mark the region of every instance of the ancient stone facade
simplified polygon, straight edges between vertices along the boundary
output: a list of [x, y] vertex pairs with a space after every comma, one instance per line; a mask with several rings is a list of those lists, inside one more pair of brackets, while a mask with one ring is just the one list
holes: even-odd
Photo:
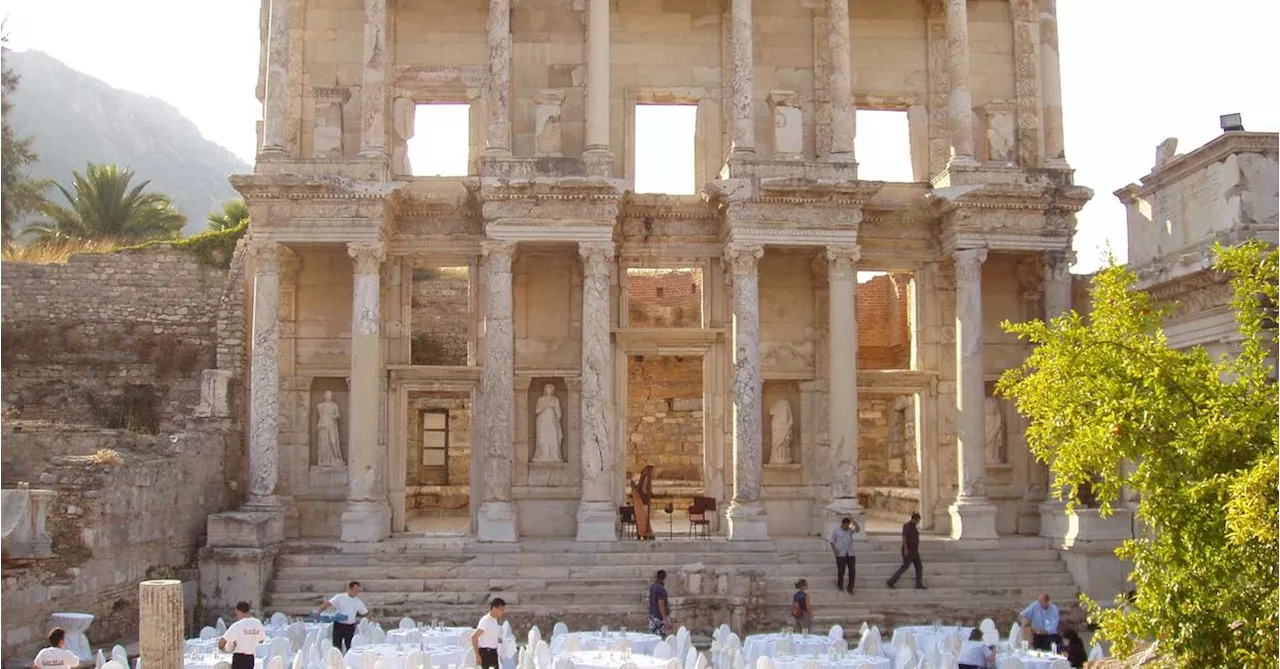
[[[1028, 352], [999, 322], [1054, 315], [1070, 308], [1069, 250], [1074, 215], [1091, 193], [1075, 185], [1062, 151], [1055, 3], [1025, 0], [826, 2], [585, 2], [389, 3], [384, 0], [270, 0], [263, 9], [262, 149], [253, 174], [232, 177], [253, 217], [245, 320], [252, 323], [247, 436], [252, 485], [245, 509], [210, 519], [209, 580], [235, 573], [252, 583], [287, 535], [376, 542], [404, 529], [422, 506], [423, 441], [442, 437], [417, 435], [424, 401], [462, 401], [469, 412], [466, 482], [471, 534], [482, 542], [509, 542], [532, 536], [614, 541], [617, 510], [637, 467], [630, 413], [658, 414], [636, 398], [633, 360], [670, 356], [697, 361], [700, 388], [681, 404], [701, 425], [641, 434], [640, 441], [669, 454], [698, 442], [699, 492], [719, 501], [715, 529], [735, 541], [821, 532], [840, 516], [874, 506], [864, 487], [915, 503], [927, 529], [973, 540], [1037, 531], [1046, 471], [1028, 455], [1017, 414], [987, 401], [993, 381]], [[636, 193], [636, 107], [649, 104], [684, 105], [697, 111], [693, 156], [696, 196]], [[412, 177], [413, 110], [431, 104], [468, 105], [466, 176]], [[855, 149], [857, 110], [894, 110], [907, 114], [913, 181], [900, 184], [860, 180]], [[311, 463], [316, 384], [344, 394], [345, 466], [318, 472]], [[467, 300], [416, 289], [415, 275], [444, 268], [465, 268]], [[415, 355], [416, 335], [448, 329], [450, 356]], [[1002, 420], [998, 448], [988, 448], [987, 415]]]

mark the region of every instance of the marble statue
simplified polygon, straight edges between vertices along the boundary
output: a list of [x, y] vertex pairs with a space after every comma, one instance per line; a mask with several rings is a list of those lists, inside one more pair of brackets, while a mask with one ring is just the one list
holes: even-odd
[[771, 421], [771, 443], [770, 464], [790, 464], [794, 460], [791, 446], [792, 438], [793, 415], [790, 404], [785, 398], [775, 402], [770, 409]]
[[992, 397], [986, 397], [984, 406], [985, 414], [986, 458], [988, 463], [1003, 463], [1005, 459], [1005, 423], [1000, 400]]
[[546, 463], [563, 461], [560, 448], [563, 437], [561, 417], [561, 406], [554, 384], [545, 384], [542, 396], [538, 399], [535, 409], [535, 449], [533, 461]]
[[345, 465], [342, 457], [339, 425], [340, 411], [338, 404], [332, 400], [332, 391], [325, 391], [324, 400], [317, 405], [316, 409], [318, 417], [317, 426], [317, 461], [320, 466], [336, 467]]

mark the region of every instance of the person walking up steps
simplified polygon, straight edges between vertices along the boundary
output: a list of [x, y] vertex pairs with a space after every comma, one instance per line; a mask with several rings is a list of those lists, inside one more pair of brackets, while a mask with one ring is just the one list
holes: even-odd
[[912, 513], [910, 521], [904, 524], [902, 532], [903, 540], [901, 550], [903, 561], [901, 566], [887, 582], [889, 589], [895, 588], [898, 580], [905, 572], [909, 565], [913, 565], [915, 570], [916, 589], [925, 589], [922, 578], [922, 565], [919, 553], [919, 534], [918, 525], [921, 518], [920, 513]]
[[[856, 559], [853, 548], [855, 533], [862, 529], [850, 518], [846, 517], [842, 519], [840, 527], [833, 530], [829, 540], [837, 566], [837, 588], [846, 590], [849, 594], [853, 593], [855, 587], [856, 569]], [[846, 589], [844, 579], [846, 570], [848, 574], [848, 584]]]

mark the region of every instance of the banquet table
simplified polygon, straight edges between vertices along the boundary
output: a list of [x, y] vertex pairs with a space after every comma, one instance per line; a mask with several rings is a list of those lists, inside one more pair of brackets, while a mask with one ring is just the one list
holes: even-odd
[[[231, 663], [233, 654], [215, 650], [211, 652], [200, 652], [196, 654], [184, 654], [183, 662], [184, 669], [211, 669], [221, 662]], [[264, 669], [267, 664], [266, 653], [257, 653], [255, 659], [255, 669]], [[283, 666], [288, 667], [292, 666], [293, 655], [289, 654], [285, 659]]]
[[[403, 669], [408, 655], [417, 648], [389, 643], [368, 645], [350, 649], [343, 660], [346, 667], [355, 669], [361, 666], [361, 658], [368, 653], [373, 653], [384, 665], [386, 669]], [[432, 666], [444, 669], [457, 668], [462, 666], [470, 650], [454, 647], [430, 646], [422, 650], [429, 656]]]
[[633, 652], [631, 658], [626, 658], [622, 652], [616, 651], [578, 651], [580, 652], [561, 653], [555, 657], [560, 658], [566, 658], [572, 661], [574, 669], [619, 669], [625, 662], [634, 664], [640, 669], [665, 669], [671, 659], [661, 659]]
[[1065, 659], [1065, 656], [1053, 654], [1048, 652], [1038, 651], [1030, 650], [1032, 651], [1008, 653], [998, 653], [997, 658], [998, 662], [1010, 657], [1017, 657], [1022, 661], [1024, 669], [1048, 669], [1056, 661], [1060, 659]]
[[785, 635], [780, 633], [750, 635], [746, 638], [743, 645], [744, 667], [754, 667], [758, 658], [764, 656], [777, 657], [776, 646], [778, 642], [785, 638], [789, 638], [795, 643], [797, 655], [810, 655], [821, 654], [825, 656], [833, 641], [830, 637], [824, 635], [798, 634]]
[[[332, 627], [331, 623], [323, 622], [303, 622], [304, 633], [304, 638], [314, 633], [318, 633], [325, 636], [330, 636], [332, 632]], [[286, 636], [289, 625], [281, 626], [265, 626], [266, 636], [269, 639]]]
[[655, 647], [661, 640], [660, 635], [638, 632], [609, 632], [591, 631], [589, 632], [577, 632], [561, 635], [567, 638], [574, 638], [578, 639], [582, 651], [606, 650], [624, 636], [629, 640], [634, 654], [651, 655]]
[[410, 629], [395, 629], [386, 631], [386, 639], [388, 643], [407, 643], [407, 637], [411, 632], [416, 631], [421, 634], [424, 646], [455, 646], [459, 648], [465, 648], [468, 644], [464, 643], [463, 635], [469, 635], [474, 632], [474, 628], [457, 627], [432, 628], [428, 627], [415, 630]]
[[937, 646], [950, 634], [960, 634], [962, 641], [968, 640], [973, 628], [972, 627], [940, 626], [936, 629], [931, 625], [921, 625], [917, 626], [906, 626], [895, 628], [890, 645], [895, 648], [899, 646], [899, 639], [904, 631], [911, 631], [915, 638], [915, 648], [918, 654], [922, 653], [932, 646]]
[[786, 656], [773, 658], [775, 669], [802, 669], [808, 662], [816, 662], [821, 669], [890, 669], [891, 663], [888, 658], [853, 652], [849, 652], [837, 659], [831, 659], [824, 653], [817, 656]]
[[88, 641], [86, 633], [94, 618], [93, 614], [68, 612], [56, 612], [51, 615], [53, 627], [62, 627], [66, 633], [66, 640], [65, 649], [74, 653], [83, 661], [93, 661], [92, 650]]

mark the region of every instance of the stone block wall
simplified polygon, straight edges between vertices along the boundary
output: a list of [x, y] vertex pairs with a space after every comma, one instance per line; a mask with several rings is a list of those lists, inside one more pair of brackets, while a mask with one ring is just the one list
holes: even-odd
[[10, 416], [156, 433], [180, 426], [198, 403], [201, 370], [216, 367], [218, 340], [217, 320], [227, 271], [203, 264], [193, 253], [168, 246], [110, 253], [77, 255], [61, 266], [6, 262], [0, 282], [2, 293], [3, 399]]
[[914, 405], [911, 396], [879, 395], [866, 394], [859, 397], [859, 441], [858, 460], [859, 486], [918, 488], [919, 474], [916, 454]]
[[628, 378], [627, 425], [629, 430], [627, 449], [627, 469], [629, 477], [634, 478], [647, 463], [655, 466], [655, 481], [696, 485], [703, 481], [703, 452], [702, 359], [697, 357], [654, 356], [634, 357], [628, 359]]
[[469, 326], [468, 322], [469, 302], [469, 277], [468, 268], [418, 268], [413, 270], [411, 305], [412, 349], [411, 358], [414, 365], [466, 365], [468, 360]]
[[229, 507], [235, 494], [226, 479], [227, 452], [239, 450], [239, 435], [228, 420], [192, 420], [179, 432], [151, 436], [118, 430], [7, 421], [3, 431], [3, 484], [7, 489], [22, 481], [57, 493], [46, 518], [54, 556], [45, 560], [5, 560], [3, 567], [3, 653], [6, 658], [23, 658], [28, 665], [50, 625], [50, 614], [56, 611], [86, 612], [96, 616], [88, 635], [93, 648], [136, 637], [138, 621], [137, 582], [152, 578], [174, 578], [194, 582], [196, 556], [205, 532], [206, 516]]

